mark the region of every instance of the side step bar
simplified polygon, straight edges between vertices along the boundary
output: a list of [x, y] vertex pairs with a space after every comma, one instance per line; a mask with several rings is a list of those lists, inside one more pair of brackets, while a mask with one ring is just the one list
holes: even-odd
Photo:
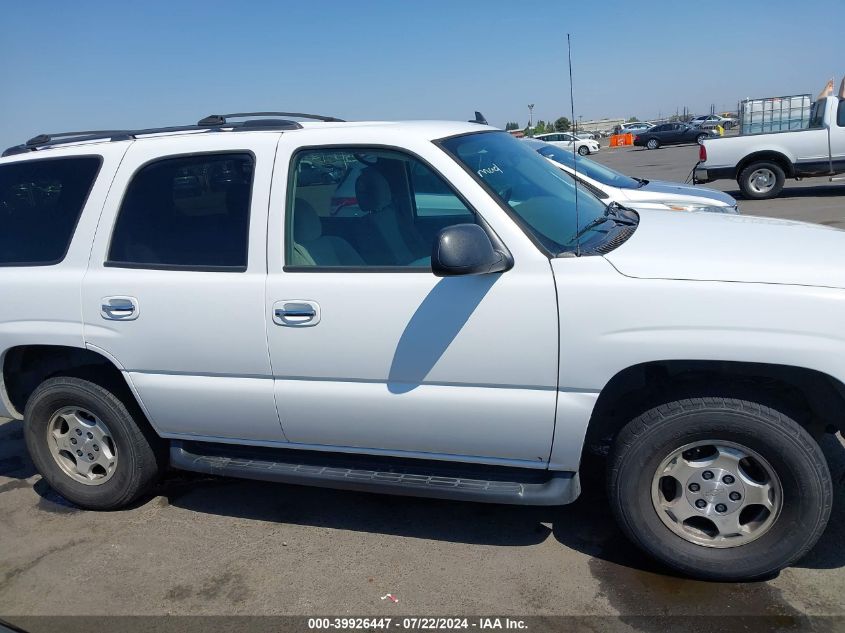
[[481, 502], [524, 505], [561, 505], [573, 502], [581, 492], [578, 473], [451, 463], [426, 460], [374, 457], [292, 449], [269, 449], [197, 442], [172, 441], [170, 451], [170, 465], [179, 469], [213, 475], [368, 492]]

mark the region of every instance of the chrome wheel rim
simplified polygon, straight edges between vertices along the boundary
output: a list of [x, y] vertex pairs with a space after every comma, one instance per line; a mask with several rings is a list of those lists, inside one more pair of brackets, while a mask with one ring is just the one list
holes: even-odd
[[579, 148], [578, 153], [583, 156], [588, 154], [589, 152], [589, 150], [584, 146], [583, 146]]
[[47, 427], [47, 441], [52, 457], [66, 475], [79, 482], [88, 485], [101, 485], [110, 479], [114, 474], [117, 462], [116, 447], [111, 433], [105, 423], [88, 410], [78, 407], [64, 407], [52, 415]]
[[750, 188], [757, 193], [767, 193], [774, 188], [776, 181], [776, 177], [773, 171], [767, 168], [761, 168], [754, 171], [751, 175], [749, 181]]
[[744, 545], [764, 535], [776, 521], [782, 508], [783, 498], [782, 486], [772, 466], [760, 455], [747, 447], [727, 441], [701, 441], [686, 445], [672, 452], [660, 464], [653, 477], [651, 494], [654, 508], [662, 522], [671, 530], [686, 541], [707, 547], [728, 548]]

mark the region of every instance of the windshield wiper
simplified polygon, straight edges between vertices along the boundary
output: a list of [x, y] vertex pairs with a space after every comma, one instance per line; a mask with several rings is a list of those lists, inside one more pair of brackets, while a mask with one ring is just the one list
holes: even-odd
[[638, 224], [637, 220], [626, 214], [627, 209], [616, 201], [613, 201], [606, 206], [604, 214], [593, 219], [582, 228], [568, 240], [567, 244], [570, 244], [594, 228], [608, 221], [613, 222], [618, 225], [627, 225], [632, 226]]
[[631, 225], [635, 225], [638, 221], [636, 217], [629, 213], [628, 209], [616, 201], [612, 201], [606, 206], [605, 217], [612, 216], [612, 219], [616, 221], [620, 224]]

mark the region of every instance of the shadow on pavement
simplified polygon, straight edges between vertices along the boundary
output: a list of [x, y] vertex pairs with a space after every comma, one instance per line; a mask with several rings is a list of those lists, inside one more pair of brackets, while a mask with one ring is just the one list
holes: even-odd
[[[845, 195], [845, 185], [841, 184], [815, 184], [817, 185], [788, 186], [784, 188], [777, 198], [782, 199], [823, 198], [828, 197], [840, 197]], [[744, 196], [744, 194], [738, 189], [725, 191], [738, 200], [754, 200]]]
[[[599, 458], [589, 457], [582, 465], [582, 495], [574, 504], [561, 507], [529, 507], [468, 503], [361, 493], [256, 482], [212, 478], [194, 479], [190, 474], [180, 474], [162, 483], [157, 494], [167, 497], [171, 505], [189, 510], [258, 520], [458, 542], [504, 546], [524, 546], [538, 544], [551, 535], [562, 544], [610, 565], [674, 578], [673, 573], [644, 555], [624, 537], [611, 516], [604, 490], [604, 462]], [[833, 436], [825, 436], [822, 447], [829, 461], [834, 479], [834, 505], [829, 527], [814, 549], [796, 567], [816, 569], [833, 569], [845, 567], [845, 492], [845, 447]]]
[[[18, 481], [24, 480], [36, 474], [34, 466], [29, 458], [24, 441], [22, 420], [11, 420], [0, 424], [0, 476], [11, 478]], [[12, 481], [5, 484], [0, 484], [0, 492], [7, 488], [21, 485]]]

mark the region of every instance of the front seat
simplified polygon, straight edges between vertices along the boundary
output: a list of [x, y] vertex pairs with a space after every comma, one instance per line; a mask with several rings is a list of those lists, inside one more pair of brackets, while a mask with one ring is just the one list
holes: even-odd
[[373, 225], [387, 245], [392, 259], [391, 265], [414, 265], [420, 256], [426, 253], [427, 247], [413, 238], [417, 235], [411, 235], [409, 230], [403, 231], [400, 225], [400, 212], [394, 202], [389, 183], [383, 174], [375, 167], [365, 167], [355, 182], [356, 197], [361, 210], [368, 213]]
[[294, 204], [292, 265], [299, 266], [365, 266], [364, 260], [349, 242], [338, 236], [322, 235], [322, 221], [310, 203], [301, 198], [296, 198]]

